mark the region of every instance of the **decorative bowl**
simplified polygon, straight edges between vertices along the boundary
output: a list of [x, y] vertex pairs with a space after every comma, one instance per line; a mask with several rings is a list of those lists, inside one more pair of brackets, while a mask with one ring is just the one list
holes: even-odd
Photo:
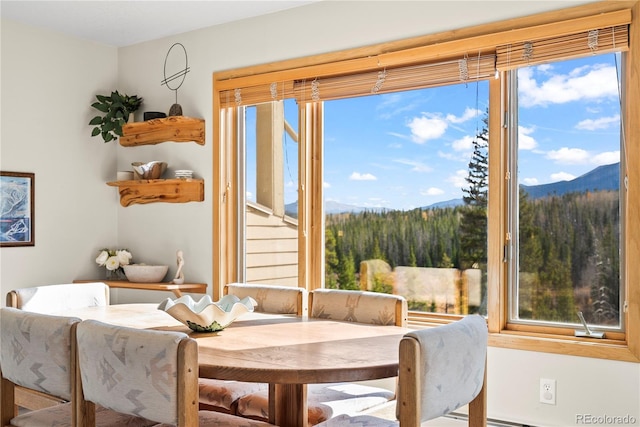
[[194, 301], [189, 294], [174, 300], [168, 298], [159, 305], [158, 309], [164, 311], [196, 332], [214, 332], [222, 330], [230, 324], [241, 315], [249, 312], [253, 312], [256, 302], [252, 297], [246, 297], [241, 299], [234, 295], [227, 295], [223, 297], [217, 302], [213, 302], [209, 295], [205, 295], [198, 301]]
[[134, 179], [159, 179], [164, 173], [167, 168], [167, 163], [159, 161], [152, 161], [147, 163], [141, 162], [133, 162], [132, 166], [134, 173]]
[[130, 282], [147, 283], [157, 283], [162, 282], [168, 270], [168, 265], [157, 265], [135, 264], [123, 265], [125, 275]]

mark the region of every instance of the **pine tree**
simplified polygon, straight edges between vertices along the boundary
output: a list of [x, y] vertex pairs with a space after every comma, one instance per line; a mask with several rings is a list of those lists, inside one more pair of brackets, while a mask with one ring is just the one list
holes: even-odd
[[482, 130], [473, 141], [474, 148], [471, 160], [468, 165], [469, 171], [468, 175], [465, 179], [469, 187], [462, 190], [464, 194], [463, 199], [465, 204], [460, 223], [460, 263], [462, 269], [472, 268], [482, 268], [487, 263], [487, 203], [488, 181], [488, 112], [483, 119], [484, 126]]

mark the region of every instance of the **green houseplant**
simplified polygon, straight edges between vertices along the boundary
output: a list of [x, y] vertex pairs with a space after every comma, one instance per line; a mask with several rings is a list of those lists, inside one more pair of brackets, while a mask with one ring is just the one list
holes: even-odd
[[122, 126], [128, 121], [130, 113], [135, 112], [140, 106], [143, 100], [142, 98], [135, 95], [131, 96], [124, 94], [120, 94], [117, 90], [112, 92], [110, 96], [104, 95], [96, 95], [97, 101], [90, 106], [105, 114], [96, 116], [89, 122], [89, 125], [95, 126], [92, 131], [92, 136], [101, 135], [105, 143], [117, 139], [118, 136], [122, 136]]

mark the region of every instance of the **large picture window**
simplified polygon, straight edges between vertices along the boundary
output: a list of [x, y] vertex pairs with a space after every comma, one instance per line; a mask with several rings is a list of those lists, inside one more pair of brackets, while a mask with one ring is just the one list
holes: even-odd
[[[633, 361], [640, 361], [640, 291], [631, 285], [640, 281], [640, 272], [629, 265], [640, 256], [640, 192], [632, 183], [640, 181], [640, 110], [632, 100], [640, 99], [639, 75], [628, 72], [640, 57], [640, 46], [635, 46], [631, 10], [613, 1], [501, 23], [370, 47], [363, 58], [361, 49], [214, 74], [214, 293], [236, 280], [268, 282], [312, 289], [326, 287], [404, 294], [410, 305], [409, 321], [415, 325], [439, 324], [469, 313], [481, 313], [487, 318], [491, 345], [531, 350]], [[604, 333], [604, 339], [583, 336], [581, 315], [591, 330]], [[250, 253], [251, 240], [262, 240], [260, 252]], [[281, 253], [278, 240], [289, 240], [290, 245]], [[251, 230], [248, 213], [260, 228]], [[286, 138], [292, 128], [298, 143]], [[400, 101], [392, 111], [382, 109]], [[387, 120], [393, 113], [401, 120]], [[277, 113], [283, 104], [287, 114]]]

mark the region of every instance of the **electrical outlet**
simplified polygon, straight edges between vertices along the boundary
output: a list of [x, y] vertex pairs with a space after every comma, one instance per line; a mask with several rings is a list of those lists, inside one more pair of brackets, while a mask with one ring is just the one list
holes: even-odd
[[556, 405], [556, 379], [550, 379], [540, 378], [540, 387], [539, 398], [540, 402], [545, 404]]

